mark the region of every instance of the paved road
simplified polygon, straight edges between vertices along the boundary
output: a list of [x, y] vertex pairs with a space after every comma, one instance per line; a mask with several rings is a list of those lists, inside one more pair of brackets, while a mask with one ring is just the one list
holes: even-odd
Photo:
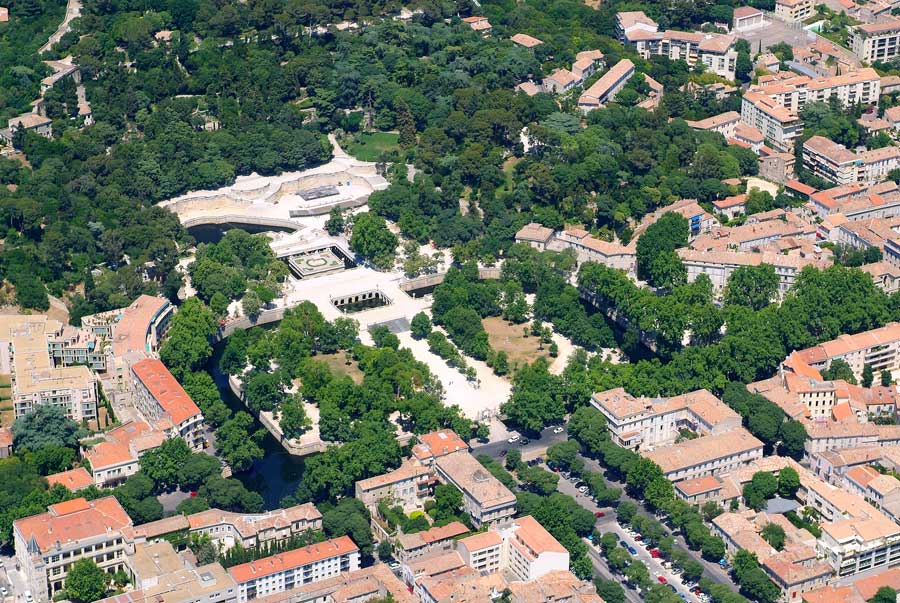
[[565, 429], [560, 434], [554, 434], [552, 430], [556, 427], [548, 427], [541, 432], [540, 438], [530, 440], [528, 444], [523, 446], [519, 443], [511, 444], [504, 440], [491, 442], [474, 448], [472, 452], [476, 456], [485, 454], [496, 459], [502, 458], [509, 449], [516, 448], [521, 452], [523, 459], [528, 460], [542, 454], [545, 449], [551, 445], [565, 441], [569, 438]]
[[[690, 549], [682, 536], [674, 535], [677, 544], [681, 547], [694, 559], [701, 563], [704, 568], [705, 576], [718, 583], [727, 585], [733, 590], [737, 590], [729, 574], [716, 563], [707, 561], [697, 552]], [[604, 468], [595, 460], [582, 456], [587, 470], [602, 473], [609, 483], [614, 486], [622, 489], [621, 500], [627, 500], [636, 505], [640, 514], [650, 518], [657, 519], [654, 515], [646, 511], [641, 502], [628, 495], [625, 491], [625, 485], [610, 479], [605, 473]], [[579, 502], [583, 507], [585, 502], [592, 504], [590, 499], [578, 498]], [[664, 529], [671, 534], [667, 527], [663, 524]]]
[[79, 16], [81, 12], [82, 6], [81, 0], [68, 0], [64, 19], [56, 31], [50, 37], [46, 43], [38, 49], [38, 55], [50, 49], [55, 44], [69, 31], [71, 21]]

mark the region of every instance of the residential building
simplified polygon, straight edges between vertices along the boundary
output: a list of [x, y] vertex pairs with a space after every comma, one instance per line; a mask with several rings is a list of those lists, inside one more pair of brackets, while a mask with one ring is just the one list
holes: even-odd
[[900, 268], [886, 261], [880, 261], [874, 263], [861, 266], [859, 269], [867, 273], [871, 276], [876, 287], [882, 290], [890, 296], [900, 290]]
[[840, 186], [858, 182], [874, 183], [885, 179], [890, 171], [900, 167], [900, 147], [890, 146], [859, 153], [855, 153], [841, 145], [821, 136], [813, 136], [803, 144], [803, 158], [804, 166], [818, 176]]
[[9, 427], [0, 427], [0, 458], [7, 458], [13, 454], [13, 438], [11, 430]]
[[799, 22], [803, 21], [811, 15], [813, 10], [813, 4], [812, 0], [776, 0], [774, 14], [783, 20], [791, 22]]
[[819, 553], [839, 577], [844, 577], [880, 567], [900, 565], [900, 526], [877, 512], [870, 516], [845, 519], [821, 525], [822, 534], [817, 543]]
[[673, 482], [731, 471], [762, 457], [763, 453], [763, 444], [742, 427], [738, 427], [727, 432], [707, 436], [657, 448], [649, 452], [643, 452], [642, 456], [651, 460], [661, 468], [665, 477]]
[[855, 183], [836, 187], [816, 192], [810, 195], [810, 202], [808, 206], [822, 219], [832, 214], [841, 213], [848, 221], [889, 218], [900, 215], [900, 190], [896, 182], [886, 181], [875, 184]]
[[400, 563], [407, 563], [413, 560], [439, 553], [447, 552], [455, 548], [457, 540], [456, 539], [469, 531], [463, 523], [455, 521], [445, 525], [410, 534], [400, 534], [395, 543], [395, 555]]
[[397, 469], [381, 475], [357, 481], [355, 485], [355, 495], [357, 499], [361, 500], [370, 511], [374, 511], [381, 500], [389, 500], [393, 504], [400, 505], [406, 513], [419, 509], [433, 486], [433, 471], [412, 458], [404, 461]]
[[632, 36], [633, 32], [652, 33], [658, 31], [658, 24], [647, 16], [643, 11], [631, 11], [627, 12], [619, 12], [616, 16], [616, 31], [617, 37], [621, 42], [629, 41]]
[[629, 394], [622, 388], [592, 394], [591, 404], [606, 417], [608, 429], [614, 442], [623, 447], [636, 450], [650, 450], [674, 442], [684, 429], [701, 435], [726, 433], [741, 425], [741, 417], [707, 390], [701, 390], [670, 398], [637, 398]]
[[710, 72], [730, 80], [734, 80], [737, 53], [734, 49], [735, 37], [721, 34], [668, 30], [661, 32], [634, 31], [627, 36], [627, 41], [634, 44], [639, 55], [646, 60], [653, 56], [665, 56], [671, 60], [682, 60], [692, 67], [699, 62]]
[[322, 529], [322, 515], [312, 503], [305, 503], [298, 505], [254, 514], [238, 513], [216, 509], [210, 509], [186, 516], [191, 534], [201, 534], [209, 536], [212, 542], [224, 551], [238, 545], [246, 549], [287, 542], [292, 538], [303, 536], [307, 531], [318, 531]]
[[552, 240], [554, 233], [553, 229], [548, 228], [536, 223], [529, 223], [517, 232], [515, 238], [516, 242], [522, 242], [527, 244], [532, 247], [541, 251], [546, 250], [548, 243]]
[[8, 128], [10, 135], [14, 135], [17, 130], [21, 130], [30, 131], [46, 138], [52, 138], [52, 120], [46, 117], [36, 113], [26, 113], [13, 118], [8, 121]]
[[342, 537], [311, 545], [231, 567], [228, 572], [237, 584], [238, 593], [237, 602], [242, 603], [289, 590], [298, 586], [332, 578], [340, 574], [360, 570], [360, 553], [358, 548], [348, 536]]
[[740, 114], [735, 111], [730, 111], [697, 121], [690, 121], [685, 122], [693, 129], [703, 131], [713, 131], [721, 134], [727, 139], [734, 138], [736, 126], [740, 123], [741, 118]]
[[745, 214], [747, 197], [747, 194], [731, 196], [720, 200], [716, 200], [712, 202], [716, 214], [723, 216], [727, 219], [731, 220]]
[[776, 150], [784, 152], [791, 152], [793, 145], [793, 141], [802, 131], [802, 124], [796, 113], [778, 104], [766, 95], [751, 91], [747, 91], [742, 98], [741, 118], [742, 122], [757, 129]]
[[203, 417], [198, 407], [160, 360], [153, 358], [146, 358], [131, 365], [131, 384], [134, 394], [133, 398], [135, 406], [142, 415], [151, 425], [164, 432], [170, 437], [181, 437], [192, 449], [201, 450], [205, 441], [203, 431]]
[[83, 467], [78, 467], [73, 469], [56, 473], [46, 476], [46, 480], [51, 488], [56, 485], [62, 485], [72, 492], [76, 492], [94, 485], [94, 481], [90, 473]]
[[878, 22], [861, 24], [853, 27], [850, 45], [853, 52], [859, 59], [868, 63], [881, 62], [888, 62], [900, 55], [900, 20], [888, 18]]
[[742, 6], [734, 9], [733, 14], [733, 29], [737, 32], [749, 31], [766, 25], [763, 11], [759, 9], [749, 6]]
[[0, 374], [10, 375], [13, 408], [17, 419], [37, 406], [47, 404], [60, 407], [69, 418], [78, 422], [94, 420], [97, 415], [97, 379], [88, 366], [56, 366], [49, 351], [64, 331], [62, 324], [43, 315], [1, 315], [0, 320]]
[[438, 458], [433, 465], [439, 480], [453, 485], [462, 492], [464, 508], [476, 528], [512, 517], [515, 513], [516, 505], [516, 497], [492, 475], [467, 451], [458, 451]]
[[841, 335], [836, 339], [796, 352], [798, 358], [807, 364], [819, 370], [827, 369], [835, 359], [842, 359], [849, 364], [857, 380], [861, 380], [864, 366], [868, 364], [877, 373], [882, 370], [894, 371], [900, 368], [898, 353], [900, 349], [900, 323], [890, 323], [883, 327], [852, 335]]
[[595, 262], [633, 274], [636, 269], [636, 239], [633, 239], [627, 246], [617, 242], [610, 242], [595, 238], [587, 231], [580, 228], [567, 226], [564, 231], [556, 233], [555, 238], [548, 243], [548, 249], [556, 250], [573, 249], [576, 253], [578, 264], [590, 261]]
[[872, 575], [861, 576], [854, 579], [848, 578], [841, 581], [840, 585], [827, 585], [802, 594], [802, 603], [833, 603], [839, 601], [843, 603], [865, 603], [874, 597], [880, 587], [886, 586], [900, 591], [900, 568], [892, 568], [880, 571]]
[[104, 440], [89, 447], [82, 447], [82, 457], [90, 463], [93, 482], [99, 487], [110, 487], [120, 484], [140, 470], [139, 459], [144, 452], [159, 447], [167, 437], [162, 431], [152, 429], [150, 425], [142, 421], [130, 421], [102, 435]]
[[[261, 603], [361, 603], [365, 601], [392, 600], [398, 603], [419, 603], [419, 601], [393, 573], [386, 564], [379, 564], [366, 568], [341, 574], [320, 581], [297, 585], [292, 589], [269, 595], [256, 599]], [[128, 600], [121, 603], [135, 603]]]
[[550, 93], [558, 94], [562, 94], [571, 90], [579, 85], [578, 77], [568, 69], [560, 68], [556, 69], [542, 81], [543, 90]]
[[237, 585], [226, 570], [218, 563], [196, 566], [177, 553], [170, 542], [161, 540], [156, 542], [137, 544], [126, 560], [134, 588], [118, 595], [100, 600], [105, 603], [237, 603]]
[[487, 18], [482, 16], [470, 16], [462, 19], [462, 21], [468, 25], [473, 31], [486, 35], [490, 33], [492, 29], [492, 27]]
[[429, 466], [433, 465], [434, 460], [443, 456], [459, 451], [469, 451], [469, 445], [459, 436], [453, 431], [449, 429], [442, 429], [437, 431], [419, 435], [417, 438], [417, 442], [412, 449], [412, 457], [416, 460], [425, 465]]
[[527, 34], [521, 33], [517, 33], [510, 38], [512, 42], [518, 45], [522, 46], [526, 48], [533, 48], [544, 43], [540, 40]]
[[779, 279], [779, 294], [784, 295], [793, 285], [803, 268], [810, 266], [823, 269], [832, 263], [817, 257], [805, 257], [798, 255], [788, 255], [767, 251], [760, 253], [744, 251], [703, 251], [683, 248], [676, 251], [687, 269], [688, 281], [692, 282], [701, 274], [707, 275], [711, 280], [715, 291], [722, 291], [727, 284], [732, 273], [739, 267], [767, 264], [773, 266]]
[[578, 106], [585, 113], [604, 105], [609, 101], [614, 99], [616, 94], [623, 88], [635, 72], [633, 63], [627, 59], [622, 59], [586, 90], [582, 94], [578, 100]]
[[131, 519], [114, 497], [110, 496], [89, 501], [79, 498], [51, 505], [45, 513], [14, 521], [12, 527], [16, 561], [28, 588], [39, 603], [47, 603], [64, 588], [66, 577], [73, 564], [80, 559], [91, 559], [105, 572], [111, 574], [125, 568], [126, 550], [122, 530], [132, 525]]
[[466, 565], [481, 573], [508, 571], [519, 581], [530, 581], [555, 571], [569, 571], [569, 553], [544, 527], [531, 516], [517, 518], [507, 525], [493, 527], [490, 531], [463, 538], [457, 542], [457, 549]]

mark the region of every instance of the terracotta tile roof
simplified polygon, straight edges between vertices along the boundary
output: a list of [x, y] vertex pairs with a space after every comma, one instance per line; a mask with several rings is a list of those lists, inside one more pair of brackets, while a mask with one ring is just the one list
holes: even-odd
[[148, 424], [142, 421], [133, 421], [124, 424], [106, 433], [104, 441], [90, 448], [84, 450], [83, 455], [90, 463], [93, 471], [126, 463], [136, 460], [136, 453], [132, 453], [130, 443], [149, 432], [151, 428]]
[[175, 425], [179, 425], [185, 421], [200, 414], [200, 410], [190, 397], [161, 361], [154, 358], [147, 358], [132, 365], [132, 371], [144, 385], [166, 413], [170, 416]]
[[338, 538], [300, 548], [229, 568], [229, 572], [238, 583], [246, 583], [260, 578], [342, 555], [358, 552], [358, 548], [348, 536], [343, 536]]
[[734, 18], [746, 18], [752, 16], [759, 15], [761, 16], [763, 14], [761, 10], [750, 6], [742, 6], [734, 9], [733, 14]]
[[402, 549], [408, 550], [431, 544], [445, 540], [454, 538], [468, 532], [468, 528], [460, 522], [454, 521], [444, 526], [438, 527], [433, 527], [425, 531], [409, 534], [401, 534], [398, 539], [398, 543]]
[[119, 530], [132, 524], [131, 520], [125, 511], [113, 496], [88, 501], [83, 498], [74, 499], [50, 506], [48, 512], [15, 521], [14, 528], [21, 534], [26, 542], [33, 539], [41, 551], [46, 551], [57, 542], [70, 543], [97, 536], [106, 533], [108, 529]]
[[10, 428], [6, 427], [2, 427], [0, 430], [0, 447], [11, 447], [13, 444], [13, 438], [12, 433]]
[[566, 553], [567, 551], [540, 523], [529, 515], [515, 519], [515, 523], [518, 527], [515, 532], [516, 536], [527, 545], [530, 550], [537, 555], [544, 553]]
[[762, 449], [763, 443], [743, 428], [737, 428], [728, 432], [716, 435], [711, 435], [659, 448], [643, 455], [660, 466], [665, 474], [671, 473], [697, 466], [704, 463], [758, 449]]
[[705, 476], [703, 477], [680, 481], [675, 484], [675, 488], [682, 492], [684, 495], [689, 497], [704, 493], [721, 489], [723, 484], [721, 480], [714, 476]]
[[122, 312], [121, 317], [113, 328], [112, 346], [114, 354], [119, 357], [131, 352], [147, 352], [147, 335], [152, 323], [161, 310], [168, 306], [169, 302], [164, 298], [146, 295], [141, 295], [126, 308]]
[[540, 40], [527, 34], [517, 33], [510, 38], [513, 42], [524, 47], [528, 48], [532, 48], [539, 45], [544, 43]]
[[47, 482], [51, 487], [57, 484], [63, 485], [69, 490], [73, 492], [89, 487], [93, 484], [93, 479], [90, 473], [83, 467], [79, 467], [70, 470], [46, 476]]
[[502, 537], [498, 532], [491, 530], [464, 538], [458, 541], [458, 545], [471, 552], [479, 551], [485, 549], [498, 546], [502, 544]]

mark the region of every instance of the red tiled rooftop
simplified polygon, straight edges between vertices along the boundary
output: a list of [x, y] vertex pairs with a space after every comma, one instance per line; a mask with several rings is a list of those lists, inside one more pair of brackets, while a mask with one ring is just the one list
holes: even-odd
[[200, 410], [178, 382], [160, 360], [147, 358], [136, 363], [132, 367], [133, 372], [145, 386], [176, 425], [180, 424], [190, 418], [200, 414]]
[[229, 568], [229, 572], [238, 583], [245, 583], [266, 576], [279, 573], [290, 569], [302, 567], [311, 563], [358, 551], [358, 548], [348, 536], [338, 538], [300, 548]]
[[47, 482], [51, 487], [57, 484], [63, 485], [69, 490], [74, 492], [91, 486], [93, 484], [93, 480], [89, 472], [83, 466], [73, 469], [46, 476]]
[[46, 551], [58, 541], [62, 543], [74, 542], [106, 533], [108, 529], [119, 530], [132, 524], [131, 520], [125, 511], [114, 497], [110, 496], [88, 502], [83, 497], [63, 502], [50, 506], [48, 512], [15, 521], [14, 528], [19, 531], [26, 542], [33, 539], [41, 551]]

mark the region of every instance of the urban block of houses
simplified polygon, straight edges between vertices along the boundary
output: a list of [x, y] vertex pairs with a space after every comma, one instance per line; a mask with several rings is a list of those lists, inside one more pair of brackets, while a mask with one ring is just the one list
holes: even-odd
[[474, 526], [478, 527], [507, 519], [515, 515], [516, 497], [495, 478], [471, 455], [465, 442], [449, 429], [433, 433], [420, 436], [418, 443], [413, 449], [413, 457], [404, 461], [399, 468], [385, 474], [356, 482], [355, 487], [356, 496], [372, 511], [377, 511], [378, 501], [385, 500], [402, 507], [406, 511], [422, 508], [426, 499], [430, 496], [434, 485], [439, 482], [452, 484], [462, 492], [464, 507]]
[[605, 416], [612, 440], [620, 446], [634, 450], [651, 450], [673, 443], [686, 430], [699, 435], [714, 435], [729, 432], [741, 425], [741, 417], [707, 390], [701, 390], [670, 398], [640, 398], [632, 396], [622, 388], [593, 393], [590, 404]]
[[[95, 420], [97, 416], [97, 379], [89, 367], [75, 363], [89, 360], [93, 344], [90, 339], [71, 335], [73, 330], [43, 315], [0, 315], [0, 374], [10, 375], [12, 400], [16, 418], [21, 417], [39, 405], [51, 405], [61, 408], [68, 417], [77, 422]], [[55, 358], [57, 348], [60, 354]]]
[[882, 290], [890, 296], [900, 290], [900, 267], [892, 264], [886, 261], [880, 261], [860, 266], [860, 270], [870, 274], [876, 287]]
[[734, 250], [739, 251], [750, 251], [761, 248], [768, 244], [775, 243], [782, 239], [793, 239], [815, 241], [817, 230], [815, 226], [793, 214], [780, 209], [766, 214], [757, 214], [748, 217], [744, 224], [732, 227], [719, 227], [697, 237], [689, 244], [692, 249], [705, 252]]
[[779, 295], [783, 295], [793, 286], [803, 268], [810, 266], [821, 269], [831, 266], [831, 261], [824, 259], [821, 255], [787, 254], [771, 251], [754, 252], [750, 251], [705, 251], [683, 248], [676, 251], [687, 270], [688, 281], [692, 282], [701, 274], [707, 275], [712, 282], [714, 291], [722, 291], [727, 284], [732, 272], [741, 267], [768, 264], [774, 268], [779, 280]]
[[857, 182], [874, 183], [885, 179], [890, 171], [900, 167], [900, 147], [890, 146], [857, 153], [849, 150], [844, 146], [822, 136], [814, 136], [803, 143], [803, 159], [804, 167], [816, 175], [840, 186]]
[[900, 215], [900, 189], [895, 181], [886, 181], [874, 184], [853, 183], [828, 189], [811, 194], [808, 206], [810, 212], [823, 219], [832, 214], [842, 214], [848, 221], [890, 218]]
[[542, 80], [541, 87], [536, 87], [538, 91], [557, 94], [562, 94], [584, 84], [587, 79], [592, 76], [603, 63], [604, 55], [598, 50], [585, 50], [577, 53], [571, 69], [558, 68]]
[[892, 568], [870, 575], [862, 576], [842, 581], [840, 585], [827, 585], [802, 594], [801, 596], [803, 603], [831, 603], [837, 601], [844, 603], [865, 603], [874, 597], [879, 588], [886, 586], [900, 591], [900, 568]]
[[465, 525], [457, 520], [446, 525], [410, 534], [401, 534], [395, 541], [395, 553], [398, 560], [402, 563], [406, 563], [415, 559], [441, 552], [447, 552], [454, 549], [457, 538], [469, 532]]
[[882, 370], [894, 371], [898, 369], [900, 342], [900, 323], [890, 323], [883, 327], [852, 335], [844, 334], [835, 339], [795, 353], [796, 357], [806, 364], [821, 371], [829, 368], [834, 360], [841, 359], [847, 362], [857, 380], [861, 380], [865, 365], [869, 365], [877, 373]]
[[110, 487], [120, 484], [140, 470], [139, 459], [144, 452], [159, 447], [166, 438], [165, 434], [142, 421], [130, 421], [105, 433], [102, 441], [81, 451], [83, 458], [89, 462], [93, 483], [100, 487]]
[[567, 603], [601, 603], [592, 585], [578, 580], [568, 571], [569, 555], [566, 549], [529, 515], [500, 524], [495, 524], [489, 530], [456, 541], [455, 546], [403, 564], [401, 570], [403, 580], [419, 601], [430, 602], [480, 603], [498, 598], [505, 591], [509, 593], [510, 600], [519, 603], [530, 603], [534, 601], [563, 601]]
[[667, 479], [673, 482], [701, 477], [731, 471], [763, 457], [763, 443], [742, 427], [737, 427], [729, 431], [688, 440], [640, 453], [658, 465]]

